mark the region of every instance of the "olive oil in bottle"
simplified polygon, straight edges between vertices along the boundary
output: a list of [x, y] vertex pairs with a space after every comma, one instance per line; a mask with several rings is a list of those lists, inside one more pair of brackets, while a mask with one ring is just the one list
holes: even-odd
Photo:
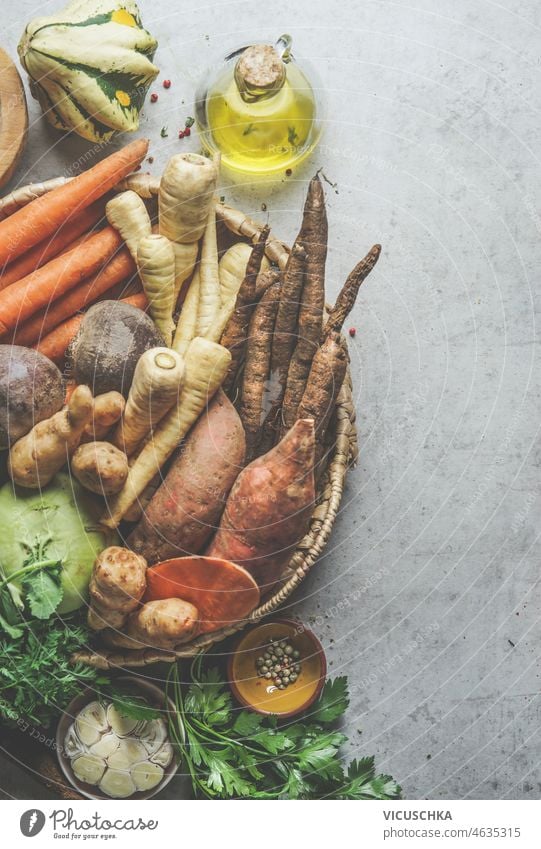
[[220, 151], [223, 164], [235, 170], [253, 174], [267, 174], [288, 169], [310, 154], [320, 137], [318, 106], [315, 93], [307, 76], [291, 58], [289, 36], [282, 36], [276, 45], [259, 44], [237, 51], [226, 60], [226, 66], [210, 85], [197, 106], [197, 113], [203, 143], [211, 152]]

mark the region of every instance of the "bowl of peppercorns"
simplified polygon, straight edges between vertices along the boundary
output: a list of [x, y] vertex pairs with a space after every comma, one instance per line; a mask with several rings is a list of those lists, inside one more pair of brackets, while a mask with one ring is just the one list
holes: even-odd
[[229, 658], [228, 667], [230, 686], [237, 701], [245, 707], [266, 715], [273, 714], [286, 719], [306, 710], [318, 697], [324, 684], [326, 675], [326, 660], [323, 648], [315, 634], [300, 622], [286, 619], [276, 619], [256, 626], [243, 633]]

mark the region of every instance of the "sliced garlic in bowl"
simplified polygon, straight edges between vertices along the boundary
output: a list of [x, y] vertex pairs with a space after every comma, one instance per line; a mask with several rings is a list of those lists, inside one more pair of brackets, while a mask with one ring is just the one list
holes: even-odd
[[85, 753], [76, 757], [72, 762], [72, 768], [75, 775], [79, 780], [91, 785], [95, 785], [99, 783], [106, 769], [106, 761], [93, 754]]
[[137, 789], [143, 791], [152, 789], [160, 783], [164, 775], [162, 767], [158, 764], [147, 761], [139, 763], [132, 767], [131, 772], [131, 777]]
[[165, 694], [151, 683], [140, 679], [121, 677], [115, 681], [112, 698], [100, 694], [99, 699], [88, 689], [69, 704], [60, 720], [57, 731], [57, 749], [60, 765], [66, 777], [81, 794], [92, 799], [106, 799], [151, 798], [175, 776], [178, 764], [173, 746], [168, 734], [167, 713], [175, 709], [173, 702], [165, 699]]
[[103, 735], [100, 740], [89, 747], [89, 752], [103, 758], [107, 758], [117, 751], [121, 743], [121, 740], [116, 733], [112, 731]]
[[75, 728], [78, 736], [83, 744], [87, 746], [94, 744], [101, 738], [102, 733], [108, 729], [108, 726], [105, 709], [98, 701], [93, 701], [88, 704], [78, 715], [75, 721]]
[[115, 798], [127, 798], [135, 793], [137, 788], [129, 772], [108, 768], [101, 779], [99, 786], [100, 790], [108, 796]]

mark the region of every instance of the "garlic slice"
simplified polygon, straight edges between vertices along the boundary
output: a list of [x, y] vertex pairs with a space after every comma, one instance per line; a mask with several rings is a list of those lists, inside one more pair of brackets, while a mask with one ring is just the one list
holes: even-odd
[[167, 737], [167, 730], [165, 722], [162, 718], [149, 721], [144, 731], [140, 736], [140, 740], [145, 746], [149, 755], [156, 753], [161, 748]]
[[99, 789], [107, 795], [113, 798], [126, 798], [135, 793], [137, 788], [129, 772], [121, 771], [109, 768], [105, 773], [99, 784]]
[[152, 789], [159, 784], [163, 777], [164, 773], [162, 767], [154, 763], [148, 762], [139, 763], [132, 767], [131, 772], [131, 777], [138, 791], [147, 791]]
[[106, 767], [105, 761], [95, 755], [86, 753], [75, 758], [71, 763], [72, 769], [75, 776], [81, 781], [91, 785], [96, 785], [101, 779]]
[[166, 740], [160, 749], [154, 754], [150, 756], [150, 761], [159, 765], [164, 768], [168, 766], [171, 762], [173, 758], [173, 748], [169, 740]]
[[100, 757], [107, 758], [113, 754], [119, 747], [121, 742], [120, 738], [113, 732], [110, 732], [103, 735], [99, 741], [92, 745], [89, 749], [90, 753], [94, 754]]
[[120, 737], [125, 736], [133, 732], [135, 728], [139, 725], [140, 720], [124, 716], [119, 712], [115, 705], [112, 702], [107, 709], [107, 720], [113, 731]]
[[105, 711], [102, 705], [98, 702], [94, 701], [85, 706], [78, 715], [75, 721], [75, 728], [80, 739], [87, 747], [97, 742], [100, 738], [101, 734], [107, 730], [107, 720]]
[[64, 740], [64, 751], [68, 758], [72, 759], [78, 755], [85, 753], [85, 748], [78, 735], [74, 723], [69, 727]]
[[148, 758], [148, 754], [145, 747], [137, 740], [129, 738], [125, 738], [120, 741], [119, 747], [107, 760], [110, 767], [115, 769], [127, 771], [135, 764]]

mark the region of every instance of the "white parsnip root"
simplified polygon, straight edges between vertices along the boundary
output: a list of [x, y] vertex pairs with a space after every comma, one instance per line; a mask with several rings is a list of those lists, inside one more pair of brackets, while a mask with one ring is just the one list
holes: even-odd
[[133, 191], [125, 191], [111, 199], [106, 205], [106, 216], [108, 221], [120, 234], [132, 256], [137, 265], [137, 255], [139, 242], [145, 237], [151, 235], [151, 221], [144, 203], [140, 196]]
[[184, 301], [176, 329], [172, 345], [173, 349], [181, 355], [185, 354], [191, 341], [197, 336], [197, 325], [199, 301], [199, 268], [197, 268], [194, 274]]
[[190, 344], [186, 353], [184, 381], [177, 405], [170, 411], [155, 430], [152, 439], [148, 441], [134, 461], [123, 489], [110, 504], [110, 513], [102, 518], [102, 524], [110, 528], [116, 528], [131, 506], [178, 446], [222, 383], [228, 371], [231, 360], [231, 353], [222, 346], [197, 336]]
[[160, 232], [172, 241], [183, 243], [195, 243], [202, 237], [207, 223], [217, 181], [217, 169], [212, 160], [197, 154], [185, 153], [175, 155], [169, 159], [160, 181], [159, 194], [159, 214]]
[[216, 220], [214, 204], [212, 204], [203, 238], [199, 271], [199, 296], [197, 320], [197, 331], [198, 335], [204, 336], [216, 318], [221, 306], [216, 229]]
[[142, 354], [137, 363], [125, 410], [121, 421], [112, 438], [112, 443], [130, 456], [134, 453], [136, 448], [173, 406], [177, 402], [184, 375], [184, 361], [180, 355], [168, 348], [153, 348]]
[[154, 322], [162, 334], [167, 346], [171, 345], [174, 328], [173, 313], [175, 302], [175, 254], [170, 241], [164, 235], [150, 234], [139, 241], [137, 253], [137, 262], [145, 294], [149, 302], [149, 311]]
[[175, 257], [175, 275], [174, 298], [175, 306], [178, 299], [183, 283], [190, 278], [193, 273], [198, 253], [198, 242], [186, 244], [174, 242], [171, 242]]
[[[235, 299], [241, 284], [244, 279], [246, 272], [247, 264], [252, 252], [253, 245], [243, 242], [239, 242], [232, 245], [221, 257], [219, 263], [219, 270], [220, 292], [222, 303], [228, 302], [231, 298]], [[261, 272], [267, 271], [270, 267], [267, 257], [263, 257], [261, 267]]]

